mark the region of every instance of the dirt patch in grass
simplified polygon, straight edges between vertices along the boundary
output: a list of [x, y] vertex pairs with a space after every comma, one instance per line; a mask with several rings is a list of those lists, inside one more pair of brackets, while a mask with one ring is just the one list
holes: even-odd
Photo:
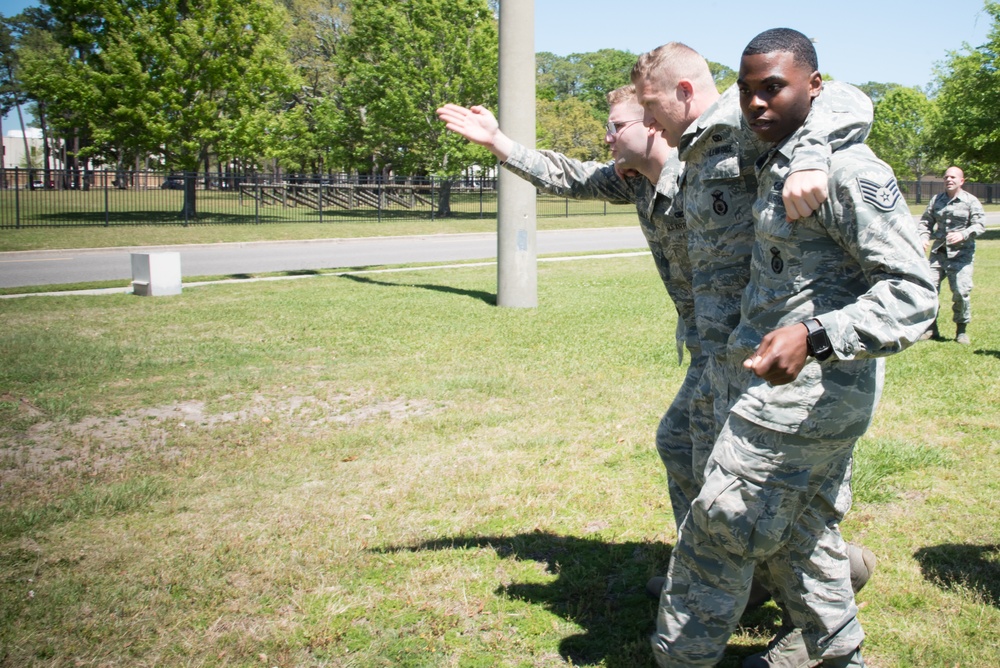
[[137, 458], [153, 458], [164, 463], [183, 455], [175, 443], [180, 436], [189, 436], [199, 431], [211, 439], [209, 431], [228, 426], [254, 424], [306, 434], [353, 426], [373, 420], [395, 421], [431, 415], [443, 411], [447, 406], [443, 403], [399, 397], [387, 400], [374, 397], [369, 391], [359, 390], [322, 396], [291, 395], [275, 397], [257, 393], [247, 398], [232, 395], [220, 398], [220, 404], [243, 406], [234, 410], [213, 410], [204, 401], [192, 400], [130, 411], [118, 415], [88, 417], [76, 422], [43, 420], [44, 413], [25, 399], [5, 394], [0, 400], [17, 406], [18, 416], [32, 423], [27, 428], [0, 435], [0, 487], [19, 487], [32, 481], [40, 482], [58, 475], [94, 477], [118, 472]]

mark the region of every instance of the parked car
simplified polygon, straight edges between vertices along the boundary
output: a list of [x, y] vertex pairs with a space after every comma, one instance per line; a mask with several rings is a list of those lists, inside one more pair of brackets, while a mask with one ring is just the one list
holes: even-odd
[[184, 189], [184, 178], [180, 176], [168, 176], [162, 183], [160, 187], [162, 189]]

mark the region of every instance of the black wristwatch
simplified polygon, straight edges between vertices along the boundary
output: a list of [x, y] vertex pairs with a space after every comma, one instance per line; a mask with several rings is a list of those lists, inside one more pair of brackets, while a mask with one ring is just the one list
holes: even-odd
[[814, 318], [803, 322], [807, 329], [807, 350], [809, 355], [820, 361], [824, 361], [831, 355], [833, 351], [831, 343], [823, 326], [818, 319]]

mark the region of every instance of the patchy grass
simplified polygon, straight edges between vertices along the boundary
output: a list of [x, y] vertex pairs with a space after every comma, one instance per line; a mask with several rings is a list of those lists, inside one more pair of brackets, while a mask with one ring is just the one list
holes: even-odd
[[[172, 298], [44, 297], [0, 301], [0, 665], [451, 666], [653, 665], [647, 641], [655, 609], [642, 590], [648, 577], [664, 570], [674, 538], [663, 472], [651, 440], [657, 421], [683, 378], [673, 345], [674, 317], [648, 256], [539, 264], [539, 309], [496, 309], [493, 267], [199, 287]], [[869, 663], [878, 668], [913, 666], [993, 666], [1000, 663], [1000, 483], [996, 478], [1000, 352], [1000, 240], [986, 238], [977, 257], [973, 346], [929, 341], [889, 360], [886, 391], [876, 421], [856, 451], [855, 507], [844, 525], [844, 533], [876, 550], [879, 570], [860, 597]], [[733, 667], [774, 633], [778, 612], [768, 605], [734, 637], [724, 666]]]

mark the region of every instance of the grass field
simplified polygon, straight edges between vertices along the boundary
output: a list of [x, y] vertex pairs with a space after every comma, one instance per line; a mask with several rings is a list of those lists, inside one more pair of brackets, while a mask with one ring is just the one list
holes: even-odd
[[[683, 377], [673, 344], [674, 316], [648, 256], [540, 263], [538, 309], [497, 309], [494, 266], [187, 288], [179, 297], [36, 297], [0, 301], [0, 666], [649, 666], [654, 604], [642, 592], [647, 578], [664, 570], [674, 538], [662, 467], [651, 443], [654, 427]], [[875, 423], [858, 446], [854, 506], [843, 532], [878, 553], [879, 569], [859, 598], [870, 667], [1000, 666], [1000, 419], [1000, 233], [989, 231], [977, 252], [972, 346], [927, 341], [889, 360], [886, 391]], [[778, 612], [770, 605], [751, 617], [731, 642], [725, 668], [763, 646], [774, 631]]]

